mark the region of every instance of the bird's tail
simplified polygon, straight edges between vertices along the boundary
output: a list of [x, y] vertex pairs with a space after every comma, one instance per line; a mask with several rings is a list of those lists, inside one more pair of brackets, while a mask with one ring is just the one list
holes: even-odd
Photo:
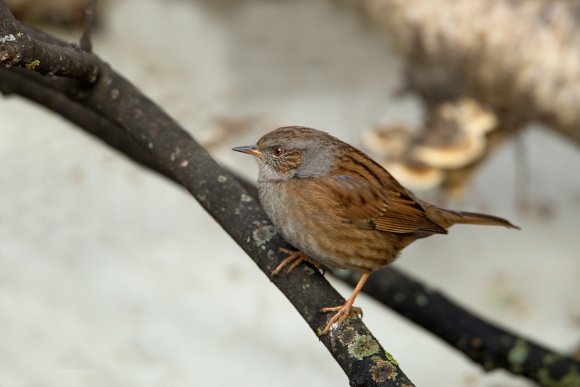
[[475, 224], [488, 225], [503, 226], [508, 228], [521, 229], [507, 220], [502, 218], [490, 215], [477, 213], [458, 211], [453, 211], [458, 215], [458, 219], [456, 223], [465, 224]]
[[423, 202], [420, 204], [422, 204], [426, 211], [429, 218], [437, 224], [446, 229], [455, 224], [467, 224], [486, 225], [501, 226], [509, 228], [520, 229], [519, 227], [514, 225], [506, 219], [490, 215], [463, 211], [454, 211], [445, 209]]
[[478, 213], [459, 211], [443, 210], [444, 214], [443, 216], [449, 220], [451, 224], [469, 224], [484, 225], [501, 226], [516, 229], [520, 229], [519, 227], [513, 224], [507, 220], [502, 218], [490, 215]]

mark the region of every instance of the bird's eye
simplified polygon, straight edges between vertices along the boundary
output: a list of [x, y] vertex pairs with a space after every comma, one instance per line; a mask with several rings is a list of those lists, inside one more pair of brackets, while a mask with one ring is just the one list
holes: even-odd
[[273, 154], [276, 156], [281, 156], [283, 154], [283, 150], [281, 146], [274, 146], [272, 149]]

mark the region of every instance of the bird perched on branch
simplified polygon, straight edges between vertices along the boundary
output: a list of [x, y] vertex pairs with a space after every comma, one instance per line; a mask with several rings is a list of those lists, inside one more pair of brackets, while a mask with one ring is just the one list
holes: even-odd
[[335, 312], [322, 332], [327, 333], [335, 323], [341, 324], [352, 311], [360, 313], [360, 308], [352, 307], [355, 299], [367, 280], [370, 273], [393, 262], [401, 250], [415, 240], [435, 234], [446, 234], [448, 228], [457, 223], [468, 224], [494, 225], [517, 228], [507, 220], [489, 215], [447, 210], [420, 200], [396, 181], [386, 170], [359, 150], [326, 133], [311, 128], [291, 126], [279, 128], [265, 135], [254, 145], [238, 147], [233, 150], [253, 155], [259, 162], [258, 189], [261, 203], [265, 211], [282, 236], [299, 251], [290, 253], [272, 273], [277, 274], [291, 262], [290, 271], [302, 261], [308, 261], [318, 266], [322, 265], [350, 270], [363, 273], [352, 294], [343, 305], [322, 308], [324, 312]]

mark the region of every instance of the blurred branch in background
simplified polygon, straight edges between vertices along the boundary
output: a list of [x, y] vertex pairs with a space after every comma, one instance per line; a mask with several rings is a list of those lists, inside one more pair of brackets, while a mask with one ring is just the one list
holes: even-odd
[[580, 112], [577, 108], [577, 102], [580, 98], [580, 4], [576, 2], [535, 0], [523, 1], [496, 1], [474, 0], [459, 2], [448, 0], [419, 1], [377, 0], [347, 1], [360, 8], [389, 33], [391, 40], [407, 62], [407, 87], [422, 96], [427, 104], [436, 104], [462, 97], [469, 97], [490, 108], [498, 115], [499, 127], [511, 117], [524, 124], [535, 120], [544, 123], [580, 146]]
[[[359, 9], [387, 33], [389, 39], [405, 60], [406, 91], [416, 93], [425, 101], [427, 115], [424, 128], [405, 144], [399, 158], [391, 156], [384, 161], [401, 168], [401, 173], [396, 176], [410, 179], [408, 184], [419, 188], [439, 186], [456, 194], [460, 192], [474, 169], [502, 142], [530, 122], [540, 122], [580, 146], [580, 111], [577, 107], [580, 95], [580, 2], [550, 0], [502, 1], [472, 0], [459, 2], [452, 0], [411, 1], [388, 0], [334, 0], [339, 4], [350, 5]], [[495, 130], [481, 136], [484, 151], [480, 157], [451, 166], [441, 166], [439, 161], [417, 159], [417, 141], [426, 144], [422, 137], [431, 137], [432, 121], [440, 114], [442, 104], [454, 104], [466, 98], [470, 99], [494, 116], [497, 122]], [[381, 141], [400, 143], [400, 137], [392, 136]], [[371, 145], [374, 151], [381, 147], [379, 141]]]
[[[210, 161], [208, 155], [159, 110], [146, 100], [147, 109], [140, 109], [143, 97], [107, 68], [100, 61], [101, 76], [92, 96], [88, 96], [86, 86], [40, 76], [32, 71], [12, 69], [0, 69], [0, 86], [5, 94], [19, 94], [53, 110], [120, 151], [127, 156], [176, 182], [193, 190], [201, 188], [205, 198], [201, 203], [215, 213], [234, 237], [256, 233], [256, 220], [261, 231], [267, 229], [263, 215], [254, 200], [247, 201], [247, 218], [232, 218], [229, 208], [233, 205], [215, 201], [242, 197], [243, 191], [235, 184], [228, 188], [229, 195], [221, 199], [211, 195], [213, 187], [222, 191], [231, 180], [223, 178], [229, 175]], [[435, 334], [489, 370], [502, 368], [544, 384], [562, 385], [578, 379], [580, 364], [545, 349], [532, 342], [490, 325], [457, 306], [440, 294], [431, 290], [395, 269], [389, 268], [372, 276], [366, 292], [384, 304]], [[276, 284], [289, 293], [298, 310], [305, 310], [315, 304], [324, 304], [323, 299], [328, 296], [326, 285], [313, 271], [305, 270], [296, 276], [276, 278]], [[342, 351], [352, 349], [352, 341], [326, 343], [335, 347], [329, 349], [348, 367], [353, 385], [364, 385], [370, 375], [349, 363]], [[268, 273], [275, 261], [272, 253], [282, 242], [275, 238], [263, 244], [269, 249], [263, 250], [253, 245], [245, 247], [253, 254], [258, 254], [258, 264]], [[399, 372], [383, 359], [372, 366], [364, 356], [362, 366], [368, 366], [380, 375]], [[64, 42], [35, 31], [22, 29], [37, 39], [56, 46], [67, 46]], [[320, 315], [306, 313], [309, 324], [316, 326]], [[255, 197], [255, 187], [244, 183], [247, 195]], [[364, 335], [347, 327], [347, 333], [360, 338]], [[186, 168], [191, 165], [205, 166], [213, 171]], [[126, 117], [139, 110], [143, 116]], [[345, 278], [337, 273], [340, 278], [352, 283], [353, 277]], [[200, 185], [200, 173], [206, 182]], [[305, 283], [309, 285], [308, 292], [303, 291]], [[73, 92], [77, 88], [84, 91], [80, 94]], [[215, 186], [221, 175], [223, 181]], [[199, 160], [194, 163], [183, 163], [191, 160]], [[139, 129], [133, 128], [133, 120]], [[195, 148], [188, 150], [187, 144]], [[97, 108], [99, 102], [105, 105]], [[174, 149], [180, 149], [179, 155]]]
[[[118, 133], [107, 139], [109, 143], [117, 142], [126, 143], [120, 132], [134, 141], [127, 149], [140, 150], [147, 155], [139, 157], [184, 186], [201, 205], [247, 253], [268, 277], [275, 266], [277, 250], [286, 244], [277, 234], [260, 206], [227, 171], [220, 167], [202, 147], [183, 129], [155, 104], [139, 92], [136, 88], [94, 55], [76, 50], [64, 50], [67, 44], [45, 34], [39, 33], [18, 23], [8, 9], [5, 0], [0, 0], [0, 57], [3, 64], [22, 67], [1, 70], [0, 83], [4, 93], [12, 93], [24, 86], [27, 79], [37, 84], [30, 89], [31, 98], [77, 121], [89, 119], [95, 121], [95, 130], [111, 127]], [[338, 330], [319, 337], [319, 330], [326, 325], [327, 317], [320, 311], [324, 305], [338, 304], [345, 301], [316, 270], [297, 271], [291, 276], [278, 276], [270, 279], [292, 303], [346, 373], [352, 386], [413, 386], [390, 354], [383, 349], [359, 318], [351, 318]], [[42, 77], [29, 63], [42, 62], [42, 68], [55, 68], [72, 79]], [[83, 57], [96, 64], [96, 69], [84, 65]], [[21, 59], [23, 53], [34, 52], [34, 57]], [[46, 89], [46, 95], [40, 91], [41, 87]], [[86, 83], [95, 80], [94, 84]]]

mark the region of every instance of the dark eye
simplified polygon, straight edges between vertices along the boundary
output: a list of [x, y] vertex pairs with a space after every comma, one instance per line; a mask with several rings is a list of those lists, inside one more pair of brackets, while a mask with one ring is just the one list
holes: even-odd
[[283, 150], [281, 146], [274, 146], [272, 149], [272, 153], [276, 156], [281, 156], [283, 154]]

